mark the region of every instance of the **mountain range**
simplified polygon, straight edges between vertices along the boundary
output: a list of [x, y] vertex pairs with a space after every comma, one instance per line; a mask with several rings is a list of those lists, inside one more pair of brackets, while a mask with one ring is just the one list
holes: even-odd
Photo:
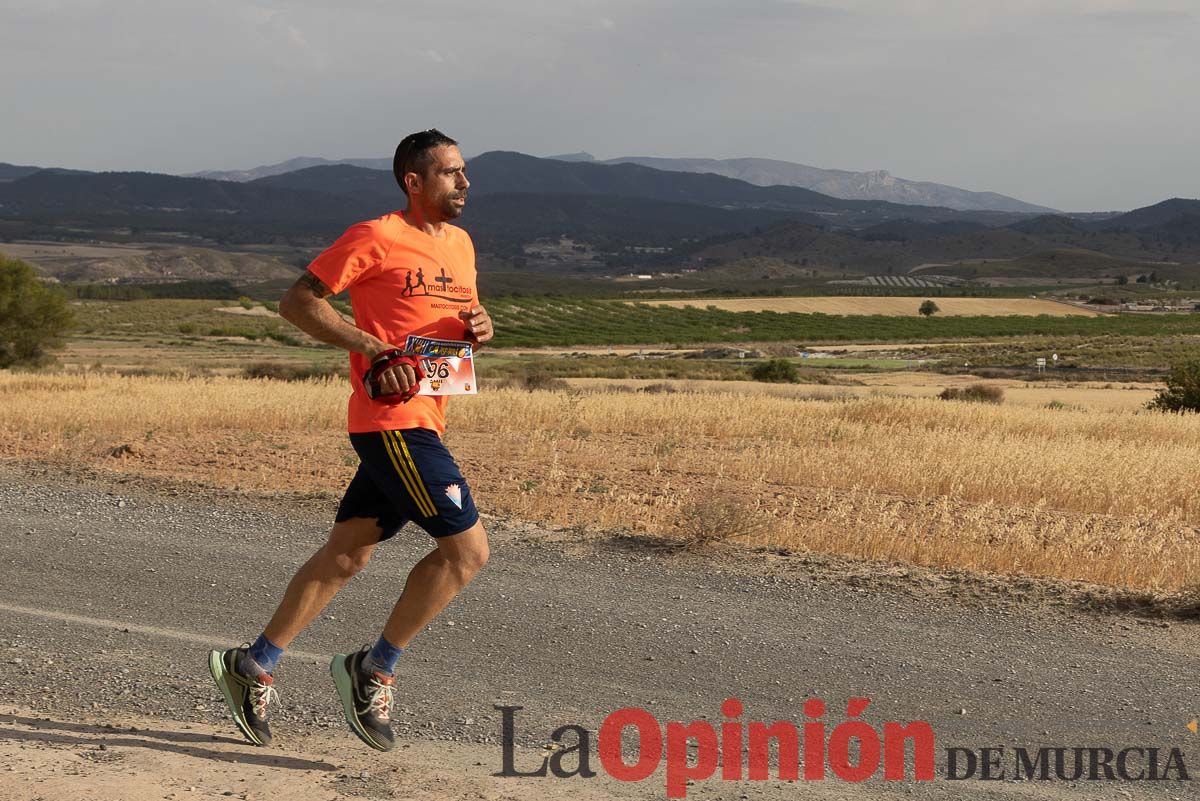
[[1096, 277], [1155, 272], [1194, 284], [1200, 280], [1200, 200], [1173, 199], [1093, 223], [1055, 215], [1032, 217], [1004, 226], [985, 226], [967, 221], [928, 223], [909, 220], [892, 221], [856, 231], [816, 227], [801, 221], [786, 221], [754, 233], [707, 244], [691, 252], [690, 258], [703, 265], [726, 265], [766, 259], [784, 263], [867, 274], [904, 273], [924, 268], [926, 272], [961, 276]]
[[224, 171], [212, 170], [187, 174], [183, 177], [200, 178], [223, 181], [246, 182], [317, 166], [347, 165], [392, 173], [392, 158], [354, 158], [333, 160], [317, 157], [296, 157], [285, 161], [243, 170]]
[[[541, 159], [519, 153], [496, 151], [471, 158], [469, 202], [460, 224], [474, 235], [479, 252], [496, 264], [524, 265], [527, 245], [567, 238], [597, 254], [596, 269], [717, 267], [751, 259], [771, 259], [825, 273], [906, 271], [931, 263], [978, 262], [991, 259], [1036, 259], [1063, 264], [1056, 252], [1071, 251], [1072, 270], [1125, 268], [1107, 262], [1200, 265], [1200, 200], [1174, 199], [1119, 215], [1039, 215], [900, 204], [877, 200], [841, 199], [797, 186], [762, 186], [712, 173], [667, 171], [632, 163], [605, 164], [587, 160]], [[0, 165], [0, 239], [90, 239], [206, 245], [278, 244], [301, 248], [323, 247], [349, 225], [403, 206], [403, 197], [389, 171], [344, 164], [323, 164], [241, 182], [134, 172], [90, 173]], [[575, 269], [551, 259], [541, 267], [552, 270]]]
[[[586, 151], [550, 156], [549, 160], [606, 165], [635, 164], [664, 171], [715, 174], [760, 186], [786, 186], [804, 188], [837, 198], [851, 200], [879, 200], [901, 204], [944, 207], [964, 211], [990, 210], [1023, 213], [1058, 213], [1054, 209], [1026, 202], [999, 193], [971, 191], [937, 183], [897, 178], [885, 170], [859, 172], [819, 168], [787, 161], [759, 158], [718, 159], [629, 156], [599, 161]], [[205, 171], [186, 176], [244, 182], [274, 176], [310, 167], [342, 164], [391, 172], [391, 159], [349, 159], [333, 160], [311, 157], [301, 157], [274, 164], [235, 171]]]
[[[759, 158], [714, 159], [693, 158], [621, 157], [597, 162], [601, 164], [633, 163], [661, 170], [722, 175], [760, 186], [779, 185], [801, 187], [842, 199], [881, 200], [895, 203], [945, 207], [958, 210], [990, 210], [1029, 213], [1057, 213], [1054, 209], [1029, 203], [997, 193], [971, 191], [937, 183], [896, 178], [886, 170], [859, 172], [819, 168], [793, 162]], [[574, 153], [560, 158], [574, 162], [596, 161], [588, 153]]]

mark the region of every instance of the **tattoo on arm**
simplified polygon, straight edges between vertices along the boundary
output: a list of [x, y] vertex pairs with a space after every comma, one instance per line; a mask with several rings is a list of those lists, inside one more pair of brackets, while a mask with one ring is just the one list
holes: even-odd
[[297, 285], [310, 291], [315, 298], [322, 299], [332, 294], [329, 288], [318, 278], [310, 272], [306, 271], [297, 281]]

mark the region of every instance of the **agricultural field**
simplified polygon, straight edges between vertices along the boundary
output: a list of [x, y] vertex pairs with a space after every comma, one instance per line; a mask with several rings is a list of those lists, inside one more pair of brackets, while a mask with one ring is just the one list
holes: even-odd
[[[1109, 314], [1024, 315], [974, 316], [859, 315], [762, 311], [732, 311], [714, 307], [715, 301], [698, 308], [693, 305], [669, 306], [580, 297], [506, 297], [486, 300], [497, 327], [496, 348], [564, 348], [594, 346], [692, 346], [758, 343], [792, 343], [810, 346], [824, 343], [951, 342], [972, 339], [1051, 337], [1163, 337], [1179, 339], [1200, 335], [1200, 314], [1155, 315]], [[112, 335], [177, 338], [224, 336], [304, 344], [304, 336], [273, 315], [240, 315], [218, 310], [235, 304], [228, 300], [75, 300], [72, 305], [78, 319], [77, 336]], [[919, 305], [919, 298], [854, 298], [825, 299], [844, 303], [874, 302]], [[1040, 303], [1032, 300], [940, 298], [938, 304], [975, 302], [987, 304]], [[746, 303], [762, 305], [783, 299], [746, 299]], [[1047, 302], [1052, 307], [1076, 312], [1075, 307]], [[334, 305], [347, 314], [350, 305], [340, 300]], [[802, 304], [803, 297], [787, 301]]]
[[[684, 346], [703, 343], [799, 342], [804, 343], [953, 341], [968, 338], [1051, 336], [1155, 336], [1200, 334], [1200, 315], [1099, 315], [1064, 304], [1048, 303], [1051, 308], [1083, 312], [1052, 315], [957, 316], [863, 315], [759, 311], [733, 311], [715, 307], [720, 301], [678, 301], [676, 305], [660, 305], [655, 301], [633, 303], [610, 300], [532, 297], [492, 299], [487, 303], [497, 324], [497, 347], [513, 347], [661, 344]], [[921, 298], [835, 298], [837, 302], [867, 300], [911, 305], [914, 312]], [[783, 299], [746, 299], [757, 308]], [[1005, 299], [943, 299], [1007, 304]]]
[[[785, 358], [795, 363], [802, 383], [828, 383], [827, 372], [918, 370], [960, 373], [983, 369], [1021, 369], [1028, 378], [1050, 378], [1033, 374], [1034, 361], [1058, 353], [1060, 360], [1052, 364], [1064, 380], [1157, 380], [1173, 362], [1200, 356], [1200, 315], [1150, 315], [962, 317], [844, 316], [665, 307], [581, 298], [496, 298], [488, 303], [497, 324], [497, 339], [482, 353], [481, 368], [502, 379], [535, 372], [562, 378], [745, 380], [760, 359]], [[248, 368], [270, 363], [309, 375], [344, 371], [345, 355], [306, 336], [275, 314], [273, 302], [164, 299], [71, 301], [77, 324], [59, 361], [69, 368], [238, 375]], [[345, 314], [349, 305], [334, 301]]]
[[[704, 300], [699, 299], [654, 301], [653, 305], [676, 308], [713, 308], [736, 312], [765, 312], [837, 315], [919, 316], [918, 309], [923, 299], [919, 297], [835, 297], [820, 297], [741, 298]], [[964, 298], [946, 297], [937, 299], [938, 316], [1006, 316], [1010, 315], [1033, 316], [1098, 316], [1098, 312], [1054, 301], [1025, 298]]]
[[[1183, 591], [1200, 575], [1200, 502], [1194, 490], [1195, 454], [1200, 445], [1200, 417], [1069, 406], [995, 405], [888, 396], [793, 398], [761, 393], [715, 394], [698, 386], [675, 392], [495, 389], [452, 403], [449, 442], [463, 460], [481, 506], [493, 513], [553, 525], [657, 537], [683, 545], [722, 540], [737, 545], [955, 568], [1076, 579], [1152, 593]], [[332, 493], [349, 479], [356, 462], [343, 431], [346, 390], [342, 380], [291, 382], [214, 377], [164, 377], [0, 372], [0, 458], [90, 468], [107, 474], [145, 476], [250, 492]]]

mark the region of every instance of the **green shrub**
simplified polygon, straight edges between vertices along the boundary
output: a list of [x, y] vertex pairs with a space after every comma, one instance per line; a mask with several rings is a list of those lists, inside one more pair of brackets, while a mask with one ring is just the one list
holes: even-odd
[[974, 384], [964, 388], [947, 388], [937, 396], [943, 400], [956, 400], [961, 401], [998, 404], [1002, 402], [1004, 393], [1002, 388], [984, 384]]
[[751, 371], [751, 376], [755, 381], [775, 383], [799, 383], [799, 374], [794, 364], [786, 359], [771, 359], [754, 365]]
[[921, 316], [925, 317], [929, 317], [941, 310], [934, 301], [928, 299], [920, 304], [918, 311]]
[[1158, 391], [1155, 397], [1147, 403], [1147, 408], [1155, 411], [1190, 412], [1200, 411], [1200, 360], [1189, 360], [1174, 364], [1165, 380], [1166, 387]]
[[0, 254], [0, 368], [24, 365], [35, 366], [49, 361], [48, 350], [62, 346], [62, 334], [73, 324], [73, 316], [62, 293], [40, 282], [31, 266], [20, 260], [7, 258]]

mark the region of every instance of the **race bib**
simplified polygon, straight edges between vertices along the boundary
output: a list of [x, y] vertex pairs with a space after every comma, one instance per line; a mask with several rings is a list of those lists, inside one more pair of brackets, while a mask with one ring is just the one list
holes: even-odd
[[473, 348], [470, 342], [436, 339], [409, 334], [406, 340], [404, 350], [417, 356], [425, 376], [421, 381], [419, 394], [431, 396], [477, 394], [477, 389], [473, 365]]

